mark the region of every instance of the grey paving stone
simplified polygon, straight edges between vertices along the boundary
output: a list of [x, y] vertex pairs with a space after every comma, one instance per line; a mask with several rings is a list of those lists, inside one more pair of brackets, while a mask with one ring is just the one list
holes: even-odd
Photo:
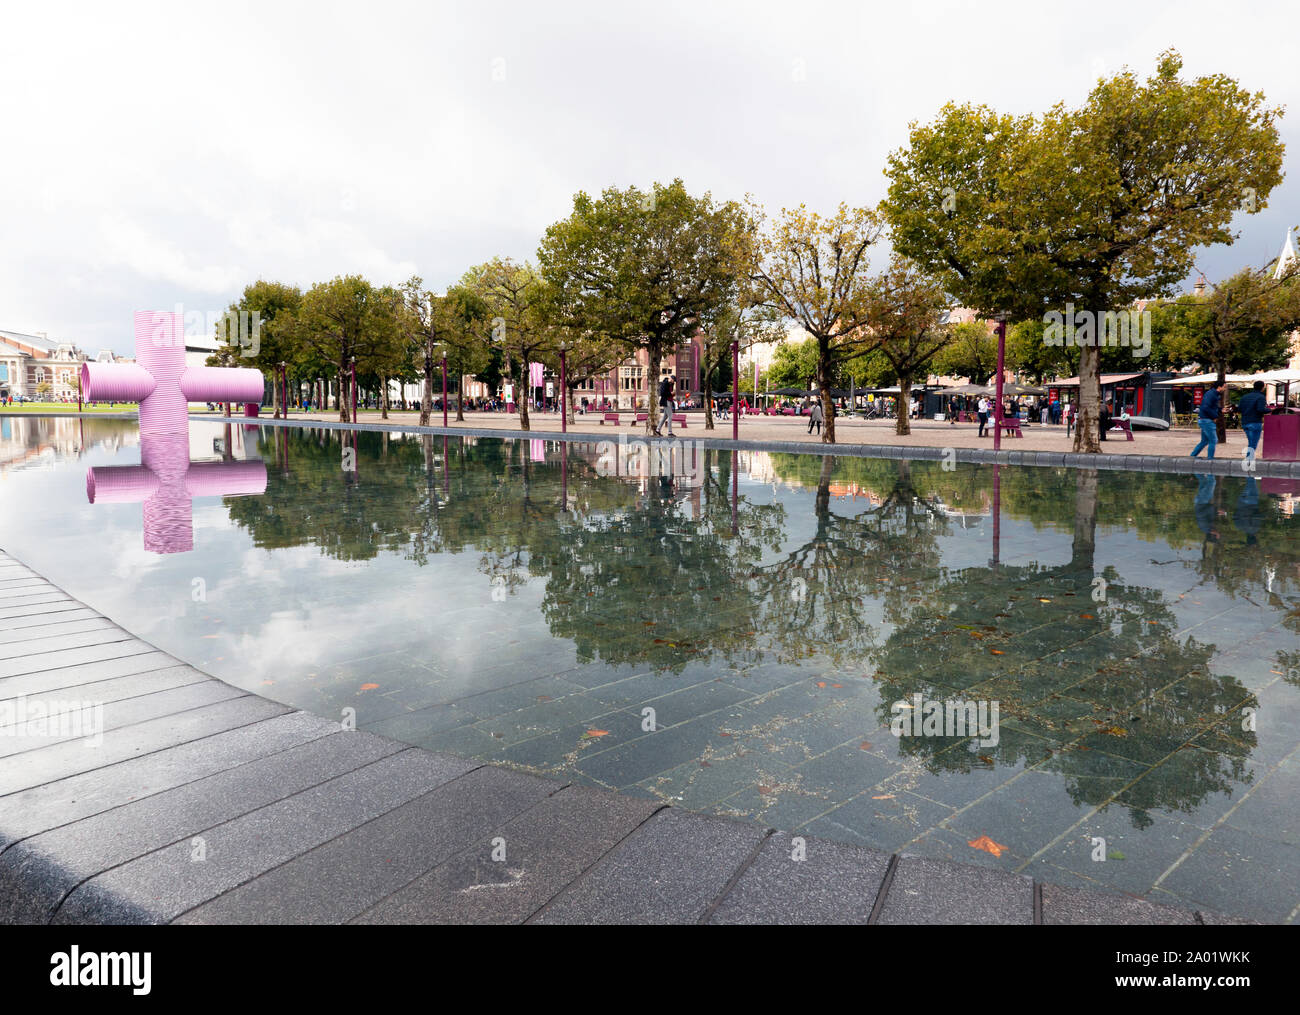
[[0, 617], [7, 617], [17, 615], [12, 611], [24, 610], [56, 603], [71, 603], [80, 606], [76, 601], [61, 593], [51, 591], [20, 597], [7, 597], [0, 600]]
[[794, 860], [795, 848], [791, 834], [780, 831], [767, 840], [754, 863], [739, 877], [708, 922], [727, 924], [865, 924], [869, 918], [889, 863], [889, 854], [812, 837], [803, 837], [803, 860]]
[[653, 924], [698, 922], [766, 833], [755, 826], [668, 809], [659, 812], [555, 899], [529, 922], [548, 923]]
[[1027, 877], [988, 869], [903, 855], [899, 861], [878, 922], [883, 924], [1030, 924], [1033, 920], [1033, 881]]
[[[225, 683], [210, 678], [205, 681], [123, 700], [103, 703], [96, 710], [102, 718], [101, 733], [134, 725], [247, 694]], [[61, 723], [51, 732], [44, 730], [11, 733], [0, 739], [0, 759], [27, 752], [47, 748], [53, 744], [76, 742], [90, 736], [84, 719], [76, 723]], [[85, 700], [80, 695], [73, 695], [69, 705]], [[96, 748], [88, 742], [81, 748], [93, 752]], [[91, 724], [99, 720], [91, 713]]]
[[68, 895], [52, 922], [63, 924], [100, 923], [164, 923], [294, 858], [471, 770], [474, 763], [409, 749], [199, 833], [207, 845], [205, 859], [195, 862], [189, 840], [166, 847], [86, 881]]
[[1236, 926], [1259, 925], [1257, 921], [1201, 910], [1198, 910], [1196, 914], [1201, 923], [1207, 926]]
[[47, 923], [65, 897], [77, 884], [101, 872], [191, 836], [198, 832], [402, 750], [402, 745], [363, 733], [338, 732], [175, 788], [26, 839], [0, 854], [0, 923]]
[[[29, 642], [57, 635], [69, 635], [106, 630], [118, 630], [111, 621], [87, 611], [70, 611], [72, 616], [67, 619], [42, 618], [23, 627], [7, 630], [0, 637], [0, 649], [15, 645], [21, 642]], [[90, 616], [78, 616], [79, 613], [86, 613]]]
[[70, 599], [59, 602], [51, 602], [23, 607], [0, 608], [0, 630], [6, 630], [5, 623], [12, 620], [23, 621], [33, 617], [40, 618], [57, 616], [64, 612], [85, 609], [82, 604]]
[[0, 677], [5, 677], [87, 663], [97, 662], [155, 651], [153, 647], [142, 641], [129, 638], [107, 644], [76, 648], [11, 659], [0, 660]]
[[159, 651], [153, 651], [93, 663], [36, 671], [11, 677], [0, 678], [0, 699], [59, 688], [70, 688], [116, 677], [159, 670], [183, 664], [174, 657]]
[[497, 834], [505, 840], [505, 861], [492, 861], [494, 834], [486, 835], [480, 841], [371, 907], [352, 922], [372, 924], [470, 924], [523, 922], [642, 823], [660, 806], [656, 802], [577, 787], [566, 787], [502, 826]]
[[1129, 896], [1044, 884], [1042, 888], [1042, 921], [1044, 925], [1090, 924], [1095, 925], [1153, 925], [1196, 924], [1194, 914], [1190, 911]]
[[340, 731], [340, 725], [304, 712], [288, 712], [275, 716], [45, 784], [0, 798], [0, 853], [16, 841], [161, 792]]
[[[316, 848], [180, 917], [179, 923], [237, 923], [314, 924], [346, 922], [557, 791], [560, 783], [498, 768], [485, 767], [469, 773]], [[508, 868], [510, 841], [506, 839]]]
[[39, 632], [46, 628], [53, 629], [60, 625], [88, 621], [104, 624], [111, 623], [88, 608], [76, 606], [70, 609], [10, 618], [0, 621], [0, 638], [17, 640], [26, 637], [30, 629], [35, 629]]
[[8, 757], [0, 767], [0, 797], [5, 795], [116, 763], [123, 760], [252, 723], [291, 711], [285, 706], [250, 694], [126, 727], [105, 732], [102, 743], [96, 748], [88, 748], [84, 742], [64, 742]]
[[35, 639], [25, 640], [0, 640], [0, 660], [9, 660], [29, 656], [39, 659], [42, 655], [57, 653], [64, 650], [88, 646], [98, 646], [132, 639], [131, 635], [113, 624], [93, 630], [67, 633], [47, 634]]
[[[28, 708], [37, 702], [45, 703], [48, 708], [55, 708], [70, 701], [115, 702], [125, 699], [197, 683], [213, 681], [210, 677], [188, 666], [177, 666], [78, 685], [72, 688], [62, 688], [27, 690], [19, 693]], [[13, 707], [15, 719], [19, 709], [10, 688], [0, 682], [0, 705], [7, 703]], [[0, 728], [4, 723], [4, 718], [0, 715]], [[17, 681], [25, 678], [10, 678]]]

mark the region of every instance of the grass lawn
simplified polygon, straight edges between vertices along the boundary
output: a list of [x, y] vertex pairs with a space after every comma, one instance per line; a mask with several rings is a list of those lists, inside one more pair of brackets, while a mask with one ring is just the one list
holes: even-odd
[[[16, 403], [0, 406], [0, 413], [25, 414], [37, 414], [76, 413], [78, 408], [76, 403], [54, 402], [32, 402]], [[88, 413], [121, 413], [138, 411], [138, 403], [119, 403], [111, 407], [101, 404], [94, 407], [86, 406], [81, 411]]]

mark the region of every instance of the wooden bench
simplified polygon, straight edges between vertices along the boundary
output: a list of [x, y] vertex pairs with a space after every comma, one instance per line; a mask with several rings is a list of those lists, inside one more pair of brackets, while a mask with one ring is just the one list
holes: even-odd
[[605, 412], [599, 424], [603, 426], [607, 421], [617, 427], [620, 422], [620, 417], [618, 413], [614, 412]]
[[1110, 421], [1110, 425], [1109, 429], [1119, 429], [1124, 431], [1128, 441], [1133, 441], [1134, 437], [1132, 432], [1130, 420], [1116, 417], [1113, 417]]
[[[1017, 418], [1004, 417], [1000, 422], [1003, 433], [1012, 434], [1019, 439], [1024, 437], [1021, 427], [1021, 421]], [[991, 436], [998, 425], [998, 421], [990, 419], [987, 425], [985, 436]]]
[[648, 413], [639, 412], [635, 414], [635, 420], [629, 425], [634, 427], [638, 425], [646, 423], [648, 420]]
[[682, 429], [687, 428], [687, 418], [685, 414], [680, 414], [674, 413], [671, 418], [674, 425], [679, 424]]

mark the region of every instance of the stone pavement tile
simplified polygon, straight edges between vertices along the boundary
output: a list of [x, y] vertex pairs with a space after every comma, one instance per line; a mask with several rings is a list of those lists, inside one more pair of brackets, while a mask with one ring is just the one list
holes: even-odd
[[[245, 696], [245, 692], [217, 680], [210, 679], [201, 682], [120, 701], [107, 702], [102, 708], [102, 732], [117, 730], [233, 698]], [[37, 729], [0, 737], [0, 759], [62, 743], [73, 742], [89, 735], [86, 731], [87, 723], [67, 723], [68, 732], [51, 733]], [[86, 743], [83, 748], [93, 753], [97, 749]]]
[[303, 712], [289, 712], [65, 778], [0, 798], [0, 850], [23, 838], [138, 800], [339, 731], [339, 725]]
[[151, 651], [105, 661], [38, 671], [0, 679], [0, 697], [8, 698], [23, 694], [58, 688], [70, 688], [115, 677], [158, 670], [184, 664], [174, 657], [160, 651]]
[[[46, 623], [38, 623], [7, 629], [0, 639], [0, 652], [11, 646], [25, 642], [39, 641], [53, 636], [66, 635], [74, 635], [107, 630], [119, 630], [114, 622], [88, 611], [70, 611], [71, 617], [45, 618]], [[86, 613], [90, 616], [80, 617], [78, 613]]]
[[749, 825], [668, 809], [657, 813], [529, 921], [540, 923], [614, 924], [697, 923], [765, 836], [765, 831]]
[[[911, 856], [955, 863], [964, 866], [977, 866], [1010, 873], [1015, 872], [1029, 860], [993, 839], [994, 846], [1001, 847], [998, 853], [989, 852], [990, 845], [968, 835], [962, 835], [944, 827], [936, 827], [928, 830], [906, 845], [898, 852]], [[972, 841], [980, 846], [971, 846]]]
[[860, 744], [848, 743], [794, 767], [793, 771], [802, 781], [802, 788], [809, 792], [824, 791], [829, 802], [843, 801], [897, 773], [899, 766], [896, 762], [860, 748]]
[[1029, 877], [905, 855], [899, 860], [878, 921], [881, 925], [926, 924], [1028, 924], [1033, 923], [1033, 882]]
[[742, 874], [707, 922], [721, 924], [866, 924], [882, 884], [889, 861], [889, 854], [813, 837], [800, 837], [803, 841], [797, 845], [790, 834], [777, 832], [765, 842], [756, 859]]
[[471, 770], [474, 764], [410, 748], [232, 820], [199, 832], [207, 847], [204, 860], [195, 861], [189, 840], [174, 844], [106, 872], [80, 885], [65, 900], [52, 922], [63, 924], [100, 923], [164, 923], [238, 886]]
[[90, 750], [84, 742], [65, 742], [11, 756], [0, 767], [0, 796], [69, 777], [131, 758], [253, 723], [292, 711], [288, 707], [253, 695], [238, 697], [115, 730], [106, 731], [99, 746]]
[[[1163, 811], [1144, 811], [1113, 804], [1091, 816], [1050, 846], [1044, 841], [1039, 861], [1087, 879], [1099, 888], [1145, 897], [1165, 872], [1204, 835], [1204, 830]], [[1101, 853], [1099, 839], [1105, 842], [1105, 861], [1093, 859]], [[1047, 881], [1054, 879], [1029, 868], [1028, 873]]]
[[98, 614], [75, 601], [63, 603], [51, 604], [16, 610], [0, 611], [0, 632], [17, 631], [33, 626], [40, 626], [54, 623], [64, 618], [98, 617]]
[[102, 645], [89, 646], [10, 659], [0, 660], [0, 678], [88, 663], [96, 663], [113, 659], [155, 651], [154, 647], [140, 640], [129, 638]]
[[790, 767], [768, 752], [726, 748], [705, 758], [694, 760], [643, 781], [640, 785], [659, 798], [690, 810], [702, 810], [741, 791], [780, 786], [789, 780]]
[[[645, 821], [660, 806], [652, 801], [570, 786], [536, 804], [475, 844], [371, 907], [352, 922], [373, 924], [410, 923], [462, 924], [523, 922]], [[493, 838], [504, 838], [505, 861], [493, 861]]]
[[0, 923], [47, 923], [68, 893], [85, 879], [193, 835], [202, 830], [368, 764], [402, 749], [402, 745], [363, 733], [341, 732], [262, 758], [27, 839], [0, 854]]
[[131, 635], [114, 624], [86, 631], [49, 633], [37, 638], [20, 640], [6, 638], [0, 641], [0, 661], [31, 656], [38, 663], [41, 656], [50, 655], [71, 649], [108, 644], [132, 639]]
[[614, 789], [638, 783], [703, 756], [706, 751], [723, 747], [727, 740], [718, 734], [718, 722], [710, 716], [650, 733], [643, 733], [636, 739], [596, 754], [585, 754], [578, 759], [576, 769]]
[[373, 722], [360, 722], [359, 727], [376, 734], [411, 743], [437, 733], [474, 723], [478, 718], [475, 714], [454, 704], [432, 706], [399, 714]]
[[325, 843], [181, 916], [178, 923], [242, 923], [314, 924], [346, 922], [558, 790], [559, 783], [488, 766], [466, 774]]
[[1263, 775], [1237, 808], [1226, 818], [1226, 825], [1247, 833], [1278, 840], [1294, 846], [1300, 846], [1300, 786], [1300, 754], [1294, 754], [1274, 770]]
[[[13, 689], [0, 682], [0, 702], [8, 702], [14, 709], [13, 716], [16, 722], [19, 710], [15, 698], [23, 697], [28, 716], [33, 705], [39, 702], [49, 709], [69, 708], [79, 703], [104, 703], [115, 702], [198, 683], [209, 682], [212, 678], [191, 667], [181, 665], [72, 686], [50, 689], [28, 690], [15, 693]], [[6, 720], [0, 714], [0, 727]], [[25, 678], [9, 678], [17, 681]]]
[[1122, 780], [1075, 777], [1067, 782], [1060, 775], [1033, 770], [1025, 774], [958, 812], [947, 824], [952, 830], [972, 840], [987, 835], [1021, 855], [1030, 856], [1042, 845], [1065, 833], [1089, 814], [1093, 807], [1107, 802], [1127, 784]]
[[[1268, 923], [1281, 923], [1300, 903], [1300, 890], [1293, 873], [1300, 869], [1300, 847], [1252, 835], [1226, 826], [1217, 829], [1162, 881], [1160, 886], [1197, 907], [1242, 915]], [[1291, 884], [1290, 892], [1278, 892], [1279, 884]]]
[[1192, 910], [1182, 909], [1129, 896], [1045, 884], [1041, 886], [1042, 898], [1042, 924], [1051, 925], [1195, 925], [1197, 921]]

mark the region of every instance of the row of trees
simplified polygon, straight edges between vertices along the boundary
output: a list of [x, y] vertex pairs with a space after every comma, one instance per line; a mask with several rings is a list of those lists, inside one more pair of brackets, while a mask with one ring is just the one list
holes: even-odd
[[[706, 391], [729, 342], [769, 341], [794, 323], [807, 332], [815, 352], [809, 377], [821, 388], [826, 420], [823, 441], [836, 441], [829, 391], [846, 370], [891, 374], [904, 390], [947, 357], [952, 372], [979, 377], [986, 363], [987, 334], [942, 323], [954, 301], [1011, 324], [1013, 355], [1034, 374], [1076, 370], [1082, 380], [1076, 450], [1098, 451], [1099, 368], [1108, 354], [1132, 356], [1132, 349], [1056, 348], [1043, 344], [1043, 313], [1072, 305], [1098, 315], [1169, 296], [1191, 269], [1197, 246], [1232, 242], [1231, 218], [1261, 210], [1280, 179], [1283, 150], [1276, 125], [1281, 112], [1222, 75], [1181, 80], [1181, 58], [1169, 51], [1145, 83], [1128, 70], [1099, 83], [1078, 110], [1058, 105], [1041, 116], [1009, 116], [981, 106], [946, 106], [932, 124], [912, 125], [908, 144], [887, 160], [888, 193], [878, 207], [841, 207], [826, 217], [799, 206], [769, 219], [760, 205], [692, 196], [681, 182], [576, 195], [570, 216], [546, 229], [534, 264], [499, 259], [476, 267], [440, 296], [415, 278], [398, 287], [374, 287], [358, 277], [339, 278], [303, 293], [275, 283], [256, 282], [234, 309], [259, 309], [265, 322], [261, 366], [286, 361], [308, 377], [344, 376], [354, 356], [359, 371], [378, 382], [424, 376], [426, 417], [435, 352], [445, 348], [453, 374], [478, 373], [523, 381], [530, 360], [555, 365], [562, 347], [568, 351], [570, 389], [638, 352], [647, 358], [648, 427], [657, 424], [654, 391], [664, 357], [692, 335], [708, 335], [703, 372]], [[1202, 301], [1178, 300], [1168, 310], [1161, 341], [1169, 356], [1190, 357], [1192, 348], [1222, 370], [1246, 347], [1252, 363], [1275, 358], [1282, 328], [1261, 328], [1265, 275], [1245, 272]], [[882, 271], [872, 272], [869, 255], [885, 239], [895, 252]]]

